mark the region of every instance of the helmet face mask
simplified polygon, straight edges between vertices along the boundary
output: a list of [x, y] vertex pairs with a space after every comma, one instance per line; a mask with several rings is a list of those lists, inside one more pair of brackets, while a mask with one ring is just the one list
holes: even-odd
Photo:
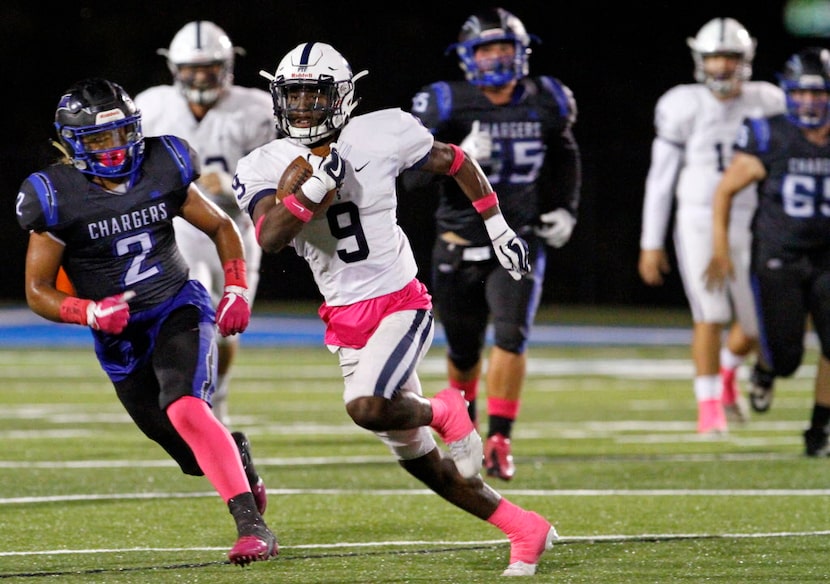
[[302, 43], [289, 52], [279, 63], [273, 75], [261, 72], [270, 82], [276, 127], [281, 134], [305, 145], [314, 145], [331, 136], [345, 126], [352, 111], [360, 100], [355, 98], [354, 81], [367, 73], [363, 71], [353, 76], [350, 65], [341, 54], [328, 44], [320, 43]]
[[194, 21], [188, 23], [176, 33], [168, 49], [158, 49], [158, 53], [165, 56], [175, 84], [180, 90], [188, 102], [211, 107], [232, 84], [235, 55], [243, 50], [234, 47], [228, 35], [219, 26], [209, 21]]
[[144, 144], [141, 126], [141, 115], [128, 95], [119, 85], [103, 79], [87, 79], [77, 83], [67, 90], [61, 98], [55, 114], [55, 126], [59, 142], [73, 161], [73, 165], [80, 171], [91, 176], [112, 180], [130, 177], [131, 183], [136, 178], [143, 158]]
[[[706, 85], [717, 97], [728, 97], [734, 95], [738, 92], [742, 83], [752, 78], [752, 64], [757, 43], [744, 26], [733, 18], [715, 18], [706, 23], [695, 36], [687, 39], [687, 43], [691, 51], [695, 67], [694, 74], [695, 80]], [[707, 65], [708, 57], [721, 56], [737, 60], [737, 65], [731, 73], [722, 71], [713, 74]]]
[[[459, 65], [468, 81], [474, 85], [499, 87], [528, 75], [529, 67], [530, 43], [537, 38], [527, 33], [521, 20], [511, 13], [501, 8], [493, 8], [474, 14], [467, 18], [461, 29], [458, 42], [448, 47], [447, 51], [455, 50], [459, 59]], [[498, 58], [476, 59], [476, 53], [479, 48], [498, 43], [506, 43], [513, 46], [514, 51], [512, 56], [502, 55]]]
[[787, 60], [783, 72], [778, 76], [781, 89], [785, 92], [788, 118], [792, 123], [800, 127], [809, 129], [821, 127], [830, 122], [830, 50], [818, 47], [809, 47], [793, 55]]

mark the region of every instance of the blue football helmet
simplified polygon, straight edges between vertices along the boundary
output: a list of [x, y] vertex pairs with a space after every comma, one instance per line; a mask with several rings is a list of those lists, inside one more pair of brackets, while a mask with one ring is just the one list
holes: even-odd
[[[521, 20], [510, 12], [501, 8], [490, 8], [469, 16], [461, 28], [458, 42], [447, 48], [447, 52], [455, 50], [460, 60], [459, 65], [469, 82], [478, 86], [502, 86], [515, 79], [519, 79], [529, 74], [529, 56], [531, 52], [530, 45], [531, 41], [540, 42], [538, 37], [527, 33]], [[510, 60], [497, 60], [481, 65], [475, 61], [476, 47], [493, 42], [512, 42], [515, 46], [515, 56]]]
[[102, 78], [90, 78], [78, 82], [65, 91], [58, 104], [54, 123], [59, 141], [76, 168], [85, 174], [106, 179], [130, 178], [131, 184], [135, 180], [143, 158], [144, 142], [141, 125], [141, 115], [130, 97], [120, 85]]
[[[815, 128], [825, 125], [830, 119], [830, 50], [820, 47], [808, 47], [792, 55], [786, 62], [783, 70], [778, 76], [780, 88], [785, 92], [786, 98], [788, 117], [793, 124], [806, 128]], [[807, 102], [793, 96], [793, 91], [803, 91], [824, 92], [824, 97]]]

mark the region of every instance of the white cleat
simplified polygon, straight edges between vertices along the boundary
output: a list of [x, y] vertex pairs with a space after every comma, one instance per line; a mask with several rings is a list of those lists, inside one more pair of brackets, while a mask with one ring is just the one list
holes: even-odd
[[483, 462], [483, 445], [481, 437], [474, 428], [469, 434], [459, 440], [447, 444], [452, 458], [460, 474], [466, 478], [470, 478], [480, 473]]
[[[537, 563], [528, 563], [521, 561], [517, 561], [512, 563], [503, 571], [502, 576], [532, 576], [536, 574]], [[553, 542], [559, 538], [558, 534], [552, 525], [546, 536], [543, 550], [540, 553], [540, 558], [543, 552], [553, 548]]]

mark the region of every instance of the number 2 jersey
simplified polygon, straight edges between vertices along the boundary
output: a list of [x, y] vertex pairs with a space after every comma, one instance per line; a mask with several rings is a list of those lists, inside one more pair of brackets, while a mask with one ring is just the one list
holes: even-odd
[[745, 120], [734, 146], [735, 150], [759, 157], [767, 172], [767, 177], [758, 185], [758, 206], [753, 222], [753, 233], [756, 243], [753, 264], [773, 258], [788, 261], [816, 252], [826, 253], [830, 248], [830, 145], [819, 146], [807, 140], [800, 129], [788, 120], [784, 114], [771, 117]]
[[[402, 290], [416, 277], [417, 267], [410, 244], [397, 221], [396, 177], [405, 170], [425, 161], [432, 148], [433, 136], [411, 115], [395, 107], [353, 117], [342, 130], [336, 142], [336, 148], [346, 168], [345, 178], [335, 200], [323, 216], [310, 220], [291, 242], [296, 251], [307, 262], [328, 306], [346, 306]], [[235, 181], [238, 206], [250, 214], [262, 197], [275, 195], [277, 185], [284, 171], [294, 158], [307, 155], [311, 149], [287, 138], [281, 138], [262, 146], [239, 161]]]
[[176, 245], [172, 222], [186, 198], [188, 185], [199, 176], [200, 167], [196, 155], [187, 142], [172, 136], [144, 139], [144, 158], [138, 179], [125, 193], [106, 191], [70, 164], [57, 164], [31, 174], [21, 185], [16, 204], [16, 216], [21, 227], [27, 231], [46, 232], [65, 245], [62, 263], [79, 296], [97, 300], [132, 289], [137, 294], [130, 307], [136, 312], [157, 304], [175, 294], [188, 279], [188, 269]]

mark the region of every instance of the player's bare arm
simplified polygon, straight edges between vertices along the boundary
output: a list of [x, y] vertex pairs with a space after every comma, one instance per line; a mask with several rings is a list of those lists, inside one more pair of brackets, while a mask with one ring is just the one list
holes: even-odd
[[[489, 196], [493, 191], [491, 184], [478, 164], [465, 153], [456, 146], [441, 142], [435, 141], [426, 162], [421, 166], [421, 170], [432, 172], [438, 174], [452, 174], [453, 164], [460, 164], [453, 176], [466, 196], [473, 202]], [[482, 218], [486, 219], [498, 213], [498, 207], [494, 206], [482, 212]], [[459, 158], [458, 152], [462, 152], [463, 160]]]
[[57, 322], [61, 322], [60, 307], [62, 301], [67, 295], [57, 290], [55, 285], [57, 276], [64, 250], [64, 245], [45, 233], [34, 232], [30, 233], [25, 265], [25, 290], [27, 301], [33, 311], [44, 318]]
[[713, 255], [704, 275], [708, 288], [712, 289], [721, 287], [727, 278], [732, 278], [734, 268], [729, 253], [728, 228], [730, 219], [732, 200], [735, 195], [750, 184], [762, 180], [766, 177], [766, 171], [761, 161], [755, 156], [741, 152], [737, 152], [724, 173], [715, 191], [713, 198]]

